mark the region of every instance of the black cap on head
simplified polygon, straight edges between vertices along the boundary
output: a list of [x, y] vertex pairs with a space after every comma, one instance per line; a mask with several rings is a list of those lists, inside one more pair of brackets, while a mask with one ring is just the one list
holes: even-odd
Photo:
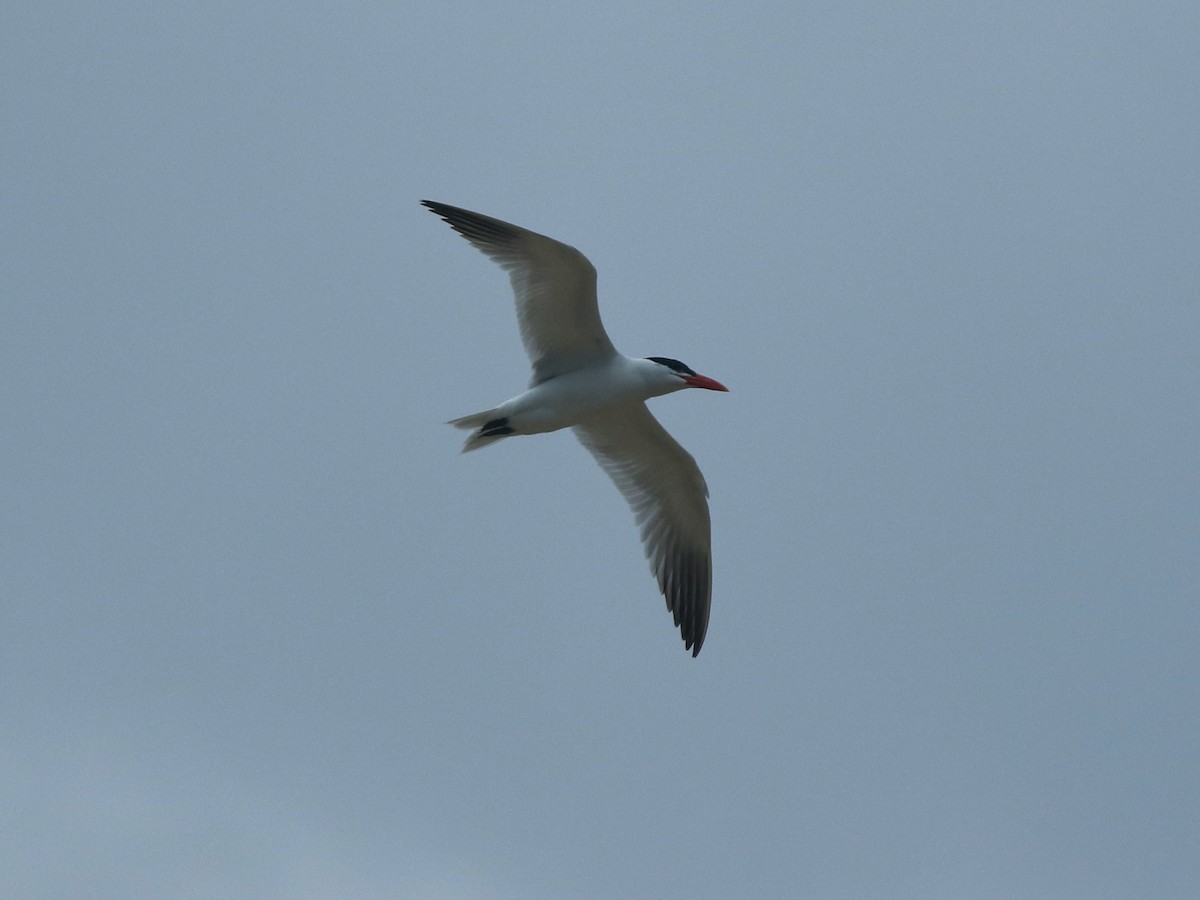
[[666, 367], [680, 374], [689, 375], [697, 375], [693, 370], [683, 363], [675, 359], [660, 357], [648, 357], [648, 359]]

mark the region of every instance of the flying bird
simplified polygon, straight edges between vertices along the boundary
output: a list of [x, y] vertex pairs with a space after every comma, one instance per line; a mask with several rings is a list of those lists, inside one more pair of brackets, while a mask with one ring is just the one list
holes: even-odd
[[449, 424], [471, 431], [462, 452], [472, 451], [508, 437], [549, 432], [569, 427], [611, 478], [632, 509], [651, 568], [688, 650], [698, 655], [709, 623], [712, 578], [710, 522], [707, 485], [694, 459], [647, 410], [645, 400], [687, 388], [728, 391], [721, 383], [699, 374], [678, 360], [665, 357], [631, 358], [618, 353], [602, 325], [597, 302], [596, 269], [579, 250], [555, 240], [485, 215], [426, 199], [420, 202], [510, 274], [521, 336], [533, 370], [529, 389], [496, 407], [452, 420]]

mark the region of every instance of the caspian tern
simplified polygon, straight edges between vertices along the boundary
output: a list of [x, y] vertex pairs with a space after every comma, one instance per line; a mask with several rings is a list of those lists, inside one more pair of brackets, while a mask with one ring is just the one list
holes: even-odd
[[510, 274], [521, 336], [534, 370], [529, 389], [496, 407], [450, 421], [450, 425], [473, 430], [462, 449], [465, 453], [510, 436], [551, 432], [568, 426], [612, 479], [633, 510], [649, 564], [684, 641], [694, 658], [702, 647], [709, 619], [712, 581], [710, 522], [707, 485], [694, 459], [649, 412], [644, 400], [687, 388], [727, 391], [727, 387], [674, 359], [663, 357], [636, 359], [617, 353], [602, 325], [597, 305], [596, 269], [577, 249], [512, 224], [450, 205], [426, 200], [420, 202]]

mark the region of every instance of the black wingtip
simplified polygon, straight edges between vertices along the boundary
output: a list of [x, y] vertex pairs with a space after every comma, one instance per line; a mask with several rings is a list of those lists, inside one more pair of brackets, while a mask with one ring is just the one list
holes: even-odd
[[421, 204], [448, 223], [454, 230], [486, 252], [488, 246], [499, 246], [515, 240], [521, 231], [515, 226], [470, 210], [435, 201], [421, 200]]
[[449, 204], [431, 200], [423, 199], [420, 204], [433, 213], [449, 221], [447, 217], [457, 213], [471, 215], [470, 211], [464, 210]]
[[685, 646], [694, 658], [698, 655], [704, 642], [709, 622], [711, 590], [711, 558], [706, 552], [684, 552], [674, 556], [665, 572], [660, 572], [659, 585]]

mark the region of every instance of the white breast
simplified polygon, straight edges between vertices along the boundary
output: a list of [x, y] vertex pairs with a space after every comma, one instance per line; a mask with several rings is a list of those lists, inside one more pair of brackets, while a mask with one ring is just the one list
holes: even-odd
[[640, 402], [655, 394], [648, 385], [637, 363], [644, 362], [619, 356], [608, 363], [565, 374], [540, 383], [503, 404], [498, 411], [509, 419], [508, 425], [521, 434], [542, 433], [576, 425], [596, 413], [625, 403]]

